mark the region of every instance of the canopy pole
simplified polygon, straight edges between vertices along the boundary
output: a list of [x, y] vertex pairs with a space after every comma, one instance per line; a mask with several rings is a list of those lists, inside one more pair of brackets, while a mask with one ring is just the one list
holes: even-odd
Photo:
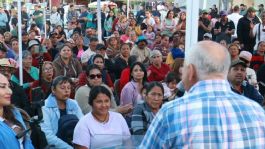
[[22, 25], [21, 27], [22, 23], [22, 18], [21, 14], [22, 16], [21, 12], [22, 14], [21, 4], [21, 0], [17, 0], [18, 12], [18, 35], [19, 51], [19, 80], [21, 87], [23, 84], [23, 72], [22, 57]]
[[129, 17], [129, 9], [130, 3], [129, 2], [131, 1], [127, 0], [127, 20]]
[[98, 33], [98, 39], [99, 43], [102, 43], [102, 35], [101, 20], [101, 9], [100, 0], [97, 0], [97, 25], [98, 31], [97, 29]]
[[200, 0], [187, 0], [186, 6], [187, 4], [186, 25], [186, 29], [185, 46], [185, 51], [187, 52], [192, 46], [194, 44], [198, 42], [198, 28], [199, 12], [199, 8]]

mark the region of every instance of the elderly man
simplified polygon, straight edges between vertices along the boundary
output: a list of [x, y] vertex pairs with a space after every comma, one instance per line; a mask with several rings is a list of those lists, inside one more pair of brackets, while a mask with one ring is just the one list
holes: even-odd
[[263, 108], [255, 102], [243, 96], [234, 93], [231, 89], [229, 84], [226, 80], [230, 64], [230, 57], [227, 49], [217, 43], [210, 41], [202, 41], [192, 47], [186, 54], [182, 78], [183, 83], [187, 94], [177, 100], [174, 100], [164, 105], [157, 114], [149, 128], [139, 148], [224, 148], [259, 148], [265, 145], [265, 123], [265, 113]]
[[263, 100], [263, 98], [258, 91], [259, 90], [256, 90], [254, 86], [245, 81], [247, 72], [246, 71], [247, 65], [244, 61], [240, 60], [234, 60], [233, 62], [232, 60], [231, 66], [229, 70], [228, 77], [228, 79], [231, 85], [233, 91], [244, 96], [249, 98], [259, 103], [260, 104], [262, 104]]

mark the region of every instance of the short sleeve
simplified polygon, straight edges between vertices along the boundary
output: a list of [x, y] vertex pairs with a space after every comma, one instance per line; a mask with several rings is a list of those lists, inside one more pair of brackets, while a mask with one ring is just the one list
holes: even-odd
[[[75, 144], [89, 148], [90, 148], [90, 132], [88, 127], [87, 126], [86, 121], [85, 119], [81, 119], [77, 124], [74, 130], [73, 141], [74, 145]], [[88, 117], [83, 117], [86, 118]]]

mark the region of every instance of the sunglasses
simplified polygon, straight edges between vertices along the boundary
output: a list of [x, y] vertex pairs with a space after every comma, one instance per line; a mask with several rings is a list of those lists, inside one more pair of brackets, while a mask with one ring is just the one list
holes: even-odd
[[100, 74], [92, 74], [88, 76], [90, 77], [88, 78], [93, 79], [98, 78], [98, 79], [102, 78], [102, 75]]

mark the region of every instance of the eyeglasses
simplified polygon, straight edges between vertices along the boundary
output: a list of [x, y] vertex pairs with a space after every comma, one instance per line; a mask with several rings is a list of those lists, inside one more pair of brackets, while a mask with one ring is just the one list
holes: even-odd
[[102, 75], [100, 74], [92, 74], [88, 76], [90, 77], [88, 78], [93, 79], [98, 78], [98, 79], [102, 78]]
[[49, 68], [44, 68], [44, 72], [48, 72], [54, 69], [51, 67], [47, 67]]
[[159, 97], [163, 97], [163, 94], [158, 93], [154, 92], [152, 92], [148, 94], [151, 95], [153, 97], [158, 96]]

